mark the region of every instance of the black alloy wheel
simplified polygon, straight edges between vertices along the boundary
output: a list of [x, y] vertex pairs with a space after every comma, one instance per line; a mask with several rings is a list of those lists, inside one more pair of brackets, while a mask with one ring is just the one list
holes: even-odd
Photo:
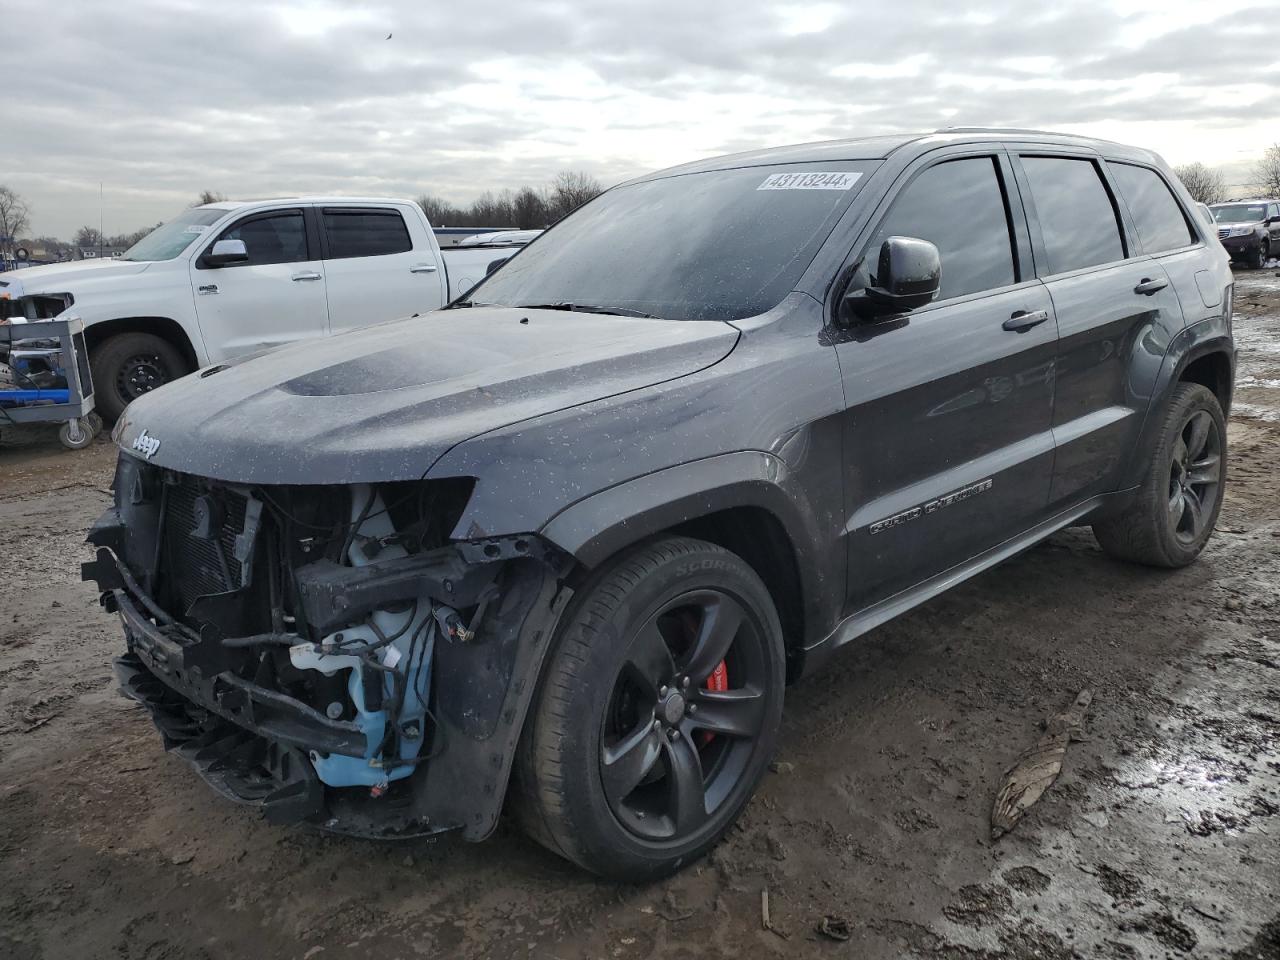
[[686, 537], [666, 536], [633, 546], [585, 577], [557, 628], [515, 759], [510, 805], [526, 831], [549, 849], [600, 875], [638, 882], [669, 874], [709, 850], [738, 817], [766, 771], [778, 733], [786, 676], [781, 625], [769, 590], [744, 559], [714, 544]]
[[1197, 410], [1186, 419], [1175, 443], [1169, 471], [1168, 519], [1174, 536], [1184, 545], [1191, 545], [1201, 537], [1218, 501], [1218, 487], [1221, 478], [1223, 446], [1217, 423], [1207, 410]]
[[600, 735], [600, 775], [611, 810], [625, 828], [645, 840], [669, 840], [697, 832], [727, 799], [743, 775], [766, 719], [767, 656], [763, 636], [738, 600], [721, 590], [705, 589], [683, 594], [665, 603], [636, 629], [614, 684]]
[[1105, 552], [1116, 558], [1158, 567], [1177, 568], [1193, 562], [1200, 555], [1213, 532], [1223, 502], [1228, 465], [1228, 439], [1222, 406], [1215, 393], [1200, 383], [1182, 382], [1175, 385], [1165, 409], [1146, 476], [1118, 513], [1107, 513], [1092, 522], [1094, 535]]

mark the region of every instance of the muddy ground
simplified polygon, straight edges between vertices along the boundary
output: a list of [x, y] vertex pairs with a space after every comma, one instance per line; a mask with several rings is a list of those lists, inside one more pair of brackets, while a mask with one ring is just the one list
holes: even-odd
[[[1087, 530], [1068, 531], [870, 635], [822, 676], [790, 689], [778, 762], [732, 836], [708, 859], [667, 882], [639, 889], [596, 882], [505, 827], [481, 846], [445, 841], [383, 846], [274, 827], [215, 796], [182, 760], [165, 754], [144, 712], [115, 694], [108, 662], [121, 646], [120, 630], [78, 578], [84, 530], [106, 503], [112, 451], [107, 443], [70, 455], [39, 433], [10, 434], [0, 451], [0, 958], [401, 957], [887, 957], [996, 958], [1280, 957], [1280, 279], [1273, 268], [1239, 276], [1237, 329], [1242, 350], [1239, 401], [1231, 422], [1231, 477], [1219, 531], [1200, 563], [1174, 574], [1134, 568], [1105, 559]], [[1039, 733], [1038, 723], [1086, 688], [1095, 692], [1084, 741], [1071, 745], [1059, 783], [1013, 833], [993, 843], [987, 831], [991, 801], [1003, 770]], [[836, 943], [815, 931], [828, 914], [848, 922], [850, 941]], [[761, 929], [761, 891], [767, 891], [775, 932]]]

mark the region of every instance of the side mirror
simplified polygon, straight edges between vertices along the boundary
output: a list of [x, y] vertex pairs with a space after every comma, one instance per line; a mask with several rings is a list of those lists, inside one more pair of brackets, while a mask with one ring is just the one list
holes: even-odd
[[916, 238], [891, 236], [884, 241], [880, 249], [873, 285], [850, 294], [845, 299], [850, 309], [858, 318], [867, 319], [903, 313], [928, 304], [936, 298], [940, 289], [941, 267], [939, 251], [933, 243]]
[[493, 273], [510, 259], [510, 256], [506, 256], [492, 261], [487, 265], [485, 273], [487, 277]]
[[215, 242], [211, 250], [201, 257], [203, 265], [215, 268], [240, 263], [246, 263], [249, 259], [247, 248], [243, 240], [237, 239], [223, 239]]

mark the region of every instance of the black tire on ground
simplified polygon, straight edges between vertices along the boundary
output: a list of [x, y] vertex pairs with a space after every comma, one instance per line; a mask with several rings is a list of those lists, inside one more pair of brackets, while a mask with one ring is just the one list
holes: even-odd
[[188, 373], [190, 369], [179, 350], [167, 341], [156, 335], [136, 332], [115, 335], [98, 344], [90, 353], [90, 363], [95, 395], [95, 407], [107, 423], [114, 423], [129, 403], [138, 396]]
[[1214, 528], [1221, 507], [1227, 472], [1227, 433], [1222, 408], [1212, 391], [1196, 383], [1178, 383], [1165, 414], [1151, 465], [1134, 502], [1121, 514], [1092, 524], [1093, 532], [1104, 551], [1116, 558], [1158, 567], [1173, 568], [1188, 565], [1199, 556]]
[[1268, 257], [1263, 245], [1260, 242], [1259, 245], [1248, 253], [1246, 263], [1249, 268], [1257, 270], [1264, 268]]
[[598, 570], [581, 587], [558, 630], [519, 745], [512, 788], [513, 811], [528, 833], [552, 851], [599, 875], [636, 882], [669, 874], [708, 851], [733, 823], [754, 791], [772, 755], [781, 715], [785, 675], [782, 630], [768, 591], [751, 567], [737, 556], [711, 543], [683, 537], [665, 537], [633, 547]]

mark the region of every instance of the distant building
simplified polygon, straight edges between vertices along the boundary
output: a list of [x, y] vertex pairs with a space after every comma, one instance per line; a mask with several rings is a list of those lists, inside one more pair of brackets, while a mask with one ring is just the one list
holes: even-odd
[[81, 247], [77, 249], [77, 255], [76, 259], [82, 260], [104, 258], [118, 258], [125, 252], [126, 248], [119, 246], [103, 246], [101, 247]]

